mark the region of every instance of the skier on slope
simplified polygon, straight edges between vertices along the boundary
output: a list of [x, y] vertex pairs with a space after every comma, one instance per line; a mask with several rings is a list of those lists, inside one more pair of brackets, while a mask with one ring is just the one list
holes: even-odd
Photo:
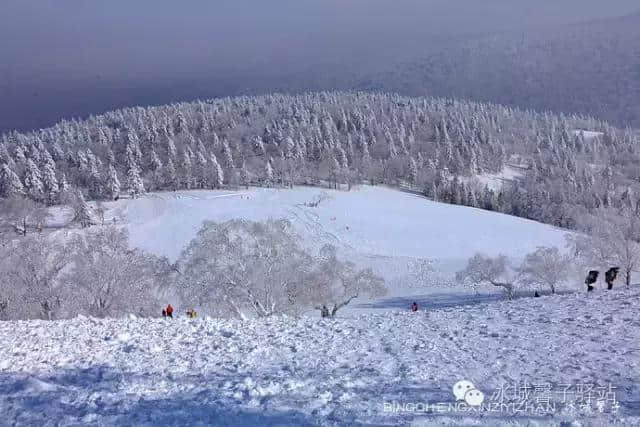
[[411, 311], [413, 312], [417, 312], [418, 310], [418, 304], [415, 302], [413, 302], [411, 306]]
[[171, 304], [168, 304], [166, 311], [167, 317], [171, 318], [173, 317], [172, 315], [174, 310]]

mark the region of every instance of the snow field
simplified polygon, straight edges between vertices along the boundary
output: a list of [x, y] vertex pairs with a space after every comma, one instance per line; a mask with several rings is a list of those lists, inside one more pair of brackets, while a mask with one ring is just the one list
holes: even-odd
[[[173, 425], [319, 425], [399, 424], [430, 425], [556, 425], [579, 418], [581, 425], [636, 425], [640, 420], [640, 323], [633, 302], [640, 297], [639, 289], [527, 299], [414, 313], [394, 311], [334, 320], [282, 317], [245, 321], [198, 318], [101, 320], [81, 317], [65, 321], [0, 322], [0, 331], [4, 344], [0, 348], [0, 412], [6, 425]], [[557, 389], [561, 384], [589, 383], [615, 386], [620, 408], [616, 415], [560, 405], [550, 414], [385, 412], [385, 402], [455, 403], [451, 388], [460, 379], [470, 380], [488, 397], [505, 383], [549, 383]]]
[[[371, 267], [387, 281], [390, 297], [404, 296], [451, 289], [453, 273], [464, 266], [468, 258], [477, 252], [493, 255], [504, 254], [516, 260], [540, 246], [563, 246], [566, 231], [532, 221], [488, 211], [433, 202], [419, 196], [382, 187], [361, 186], [349, 192], [306, 187], [287, 189], [253, 188], [236, 192], [218, 191], [190, 191], [147, 194], [137, 199], [108, 203], [107, 218], [115, 217], [129, 227], [132, 245], [175, 260], [185, 246], [196, 234], [204, 220], [224, 221], [236, 218], [263, 220], [270, 218], [285, 218], [290, 220], [302, 238], [303, 244], [315, 250], [327, 242], [337, 246], [341, 255], [362, 267]], [[416, 277], [411, 266], [421, 260], [432, 261], [433, 271], [428, 277]], [[315, 208], [304, 205], [321, 195], [326, 198]]]

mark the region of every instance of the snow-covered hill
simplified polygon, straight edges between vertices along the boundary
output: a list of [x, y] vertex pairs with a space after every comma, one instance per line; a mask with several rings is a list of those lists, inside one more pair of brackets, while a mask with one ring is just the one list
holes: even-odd
[[[176, 259], [184, 247], [195, 235], [204, 220], [224, 221], [235, 218], [259, 220], [270, 218], [286, 218], [291, 220], [307, 245], [317, 247], [325, 243], [331, 243], [339, 247], [343, 256], [363, 266], [371, 266], [385, 278], [390, 289], [386, 303], [374, 305], [381, 308], [406, 303], [393, 297], [418, 297], [436, 292], [444, 293], [443, 299], [453, 290], [452, 273], [461, 268], [469, 257], [478, 251], [491, 255], [504, 254], [516, 259], [541, 246], [564, 246], [565, 231], [529, 220], [477, 209], [432, 202], [420, 196], [386, 188], [364, 186], [348, 192], [305, 187], [292, 189], [253, 189], [233, 192], [221, 191], [196, 191], [149, 194], [135, 200], [125, 199], [108, 204], [110, 209], [106, 216], [128, 224], [133, 244], [155, 253]], [[430, 261], [433, 272], [421, 274], [417, 265]], [[321, 197], [318, 207], [305, 206]]]
[[[259, 425], [448, 425], [576, 425], [638, 425], [640, 421], [640, 323], [634, 301], [640, 299], [640, 290], [620, 290], [527, 299], [414, 313], [405, 311], [363, 315], [349, 319], [328, 320], [307, 317], [241, 321], [202, 319], [142, 319], [102, 320], [83, 318], [61, 321], [0, 322], [0, 425], [138, 425], [142, 426]], [[451, 389], [458, 380], [469, 380], [485, 397], [479, 409], [457, 402]]]

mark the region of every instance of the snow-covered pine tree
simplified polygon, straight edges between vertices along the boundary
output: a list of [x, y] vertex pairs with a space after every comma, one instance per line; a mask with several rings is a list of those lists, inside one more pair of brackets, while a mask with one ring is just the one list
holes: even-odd
[[227, 140], [225, 139], [222, 145], [222, 156], [224, 168], [226, 171], [228, 180], [230, 180], [235, 168], [235, 164], [234, 164], [232, 152], [230, 148]]
[[81, 191], [76, 189], [76, 205], [74, 208], [76, 215], [75, 220], [79, 222], [83, 228], [89, 227], [93, 223], [91, 210]]
[[132, 198], [136, 198], [140, 194], [146, 193], [143, 182], [140, 176], [140, 172], [137, 164], [133, 163], [131, 163], [127, 172], [127, 189], [130, 194]]
[[11, 155], [10, 155], [6, 145], [4, 144], [0, 144], [0, 164], [7, 164], [9, 167], [13, 167], [15, 164]]
[[33, 160], [27, 158], [24, 180], [24, 187], [28, 195], [34, 200], [39, 201], [43, 199], [43, 187], [41, 173], [39, 169]]
[[193, 180], [192, 167], [191, 156], [190, 158], [188, 147], [183, 152], [182, 157], [180, 165], [181, 173], [181, 183], [183, 188], [190, 189]]
[[68, 183], [68, 181], [66, 177], [66, 174], [63, 172], [62, 176], [59, 182], [59, 189], [61, 194], [67, 193], [70, 191], [70, 187]]
[[15, 162], [19, 164], [23, 164], [26, 162], [26, 158], [23, 147], [20, 145], [16, 145], [14, 151], [14, 158]]
[[207, 160], [205, 156], [204, 151], [198, 150], [196, 157], [196, 161], [194, 174], [197, 188], [206, 188], [208, 184], [209, 179], [208, 178], [209, 173]]
[[162, 168], [163, 164], [156, 152], [152, 149], [149, 156], [149, 168], [151, 172], [151, 176], [153, 188], [157, 189], [161, 188], [163, 180], [162, 173]]
[[241, 182], [243, 186], [247, 189], [249, 188], [250, 179], [249, 174], [249, 172], [246, 165], [246, 163], [243, 159], [241, 166], [240, 175]]
[[165, 187], [171, 190], [175, 191], [178, 186], [176, 170], [172, 158], [168, 158], [167, 163], [164, 169], [164, 183]]
[[53, 159], [47, 150], [45, 149], [42, 156], [43, 165], [42, 182], [46, 200], [48, 204], [53, 204], [57, 200], [59, 193], [59, 184], [56, 176], [55, 165]]
[[99, 198], [102, 194], [102, 179], [101, 174], [99, 168], [99, 161], [96, 157], [91, 151], [92, 150], [88, 150], [86, 155], [88, 164], [87, 179], [88, 183], [89, 193], [92, 198]]
[[173, 161], [175, 160], [177, 154], [177, 150], [174, 142], [171, 138], [167, 138], [167, 157]]
[[113, 164], [109, 164], [106, 186], [106, 190], [109, 197], [114, 200], [118, 198], [120, 194], [120, 182], [117, 175], [117, 172]]
[[11, 197], [24, 194], [24, 187], [17, 174], [15, 174], [7, 164], [3, 164], [0, 168], [0, 197]]
[[273, 184], [274, 176], [273, 168], [271, 162], [272, 159], [268, 159], [266, 164], [265, 167], [265, 185], [270, 188]]
[[211, 179], [211, 185], [217, 189], [221, 188], [224, 183], [224, 173], [215, 155], [212, 153], [210, 157]]
[[417, 164], [414, 158], [410, 158], [409, 161], [409, 181], [412, 185], [416, 185], [417, 184], [418, 176], [418, 169]]
[[261, 137], [259, 136], [254, 136], [252, 139], [253, 148], [253, 152], [258, 156], [262, 156], [266, 154], [264, 143]]

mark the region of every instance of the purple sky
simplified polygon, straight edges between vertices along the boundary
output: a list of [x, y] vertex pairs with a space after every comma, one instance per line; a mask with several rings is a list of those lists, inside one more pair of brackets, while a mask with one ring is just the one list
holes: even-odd
[[125, 106], [157, 104], [198, 98], [291, 89], [348, 88], [350, 79], [363, 71], [412, 57], [429, 48], [452, 39], [488, 32], [534, 30], [547, 25], [557, 25], [628, 13], [640, 7], [635, 0], [602, 1], [598, 0], [350, 0], [196, 0], [182, 2], [157, 0], [120, 0], [98, 1], [74, 0], [0, 0], [0, 131], [44, 127], [64, 118], [87, 115]]

